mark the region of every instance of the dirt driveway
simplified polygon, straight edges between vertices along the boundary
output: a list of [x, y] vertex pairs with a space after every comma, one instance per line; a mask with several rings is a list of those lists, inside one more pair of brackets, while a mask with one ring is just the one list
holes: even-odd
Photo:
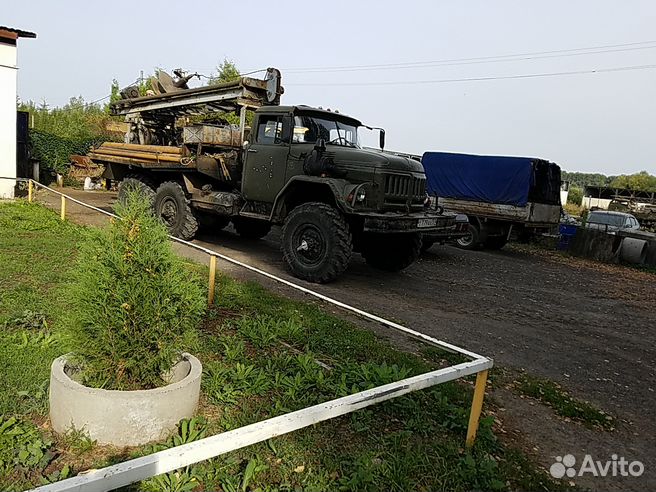
[[[497, 252], [467, 252], [448, 246], [436, 245], [404, 272], [393, 274], [372, 270], [357, 254], [343, 277], [328, 285], [301, 284], [358, 307], [402, 323], [414, 329], [494, 358], [497, 365], [517, 369], [561, 383], [576, 397], [587, 400], [618, 418], [619, 426], [612, 432], [593, 430], [559, 418], [547, 407], [504, 390], [496, 390], [493, 396], [502, 408], [498, 416], [509, 436], [530, 452], [548, 469], [555, 457], [573, 453], [581, 461], [586, 453], [605, 463], [614, 454], [643, 462], [645, 470], [641, 477], [580, 477], [575, 484], [595, 490], [654, 490], [656, 486], [656, 425], [654, 421], [656, 393], [656, 275], [618, 266], [604, 265], [528, 248], [513, 247]], [[198, 243], [286, 278], [296, 280], [285, 271], [278, 245], [279, 231], [275, 230], [262, 241], [244, 241], [229, 230], [198, 238]], [[220, 267], [235, 276], [251, 279], [296, 298], [298, 294], [252, 274], [219, 262]], [[105, 208], [115, 199], [111, 193], [66, 191], [88, 203]], [[69, 204], [70, 218], [81, 223], [96, 224], [107, 222], [104, 217]], [[54, 208], [59, 206], [58, 197], [42, 195], [38, 196]]]

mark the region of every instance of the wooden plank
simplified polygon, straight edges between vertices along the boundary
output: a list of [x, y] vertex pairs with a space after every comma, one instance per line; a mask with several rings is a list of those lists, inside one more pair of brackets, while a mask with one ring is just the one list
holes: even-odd
[[97, 149], [112, 148], [128, 150], [150, 152], [155, 152], [173, 154], [181, 154], [182, 150], [180, 147], [172, 146], [148, 145], [134, 144], [118, 142], [105, 142]]
[[106, 154], [99, 154], [91, 151], [87, 156], [94, 161], [103, 163], [106, 162], [131, 165], [145, 168], [162, 169], [196, 169], [196, 161], [191, 161], [188, 165], [184, 165], [179, 162], [160, 161], [139, 159]]
[[103, 147], [93, 150], [94, 154], [108, 155], [112, 156], [113, 155], [124, 157], [148, 160], [156, 161], [173, 162], [175, 163], [180, 161], [181, 156], [178, 154], [168, 154], [152, 152], [127, 150], [114, 148], [101, 148]]
[[187, 466], [324, 421], [394, 398], [481, 371], [485, 372], [493, 363], [488, 359], [480, 359], [416, 376], [272, 418], [190, 443], [94, 471], [82, 476], [75, 477], [34, 489], [34, 492], [99, 492], [111, 490], [142, 480]]

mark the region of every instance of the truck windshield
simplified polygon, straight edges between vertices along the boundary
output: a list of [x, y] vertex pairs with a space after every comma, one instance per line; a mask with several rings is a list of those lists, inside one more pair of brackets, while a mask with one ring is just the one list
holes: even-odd
[[358, 147], [357, 127], [342, 121], [332, 120], [306, 115], [303, 115], [294, 117], [293, 143], [315, 143], [319, 139], [323, 139], [326, 144], [337, 145], [352, 147]]

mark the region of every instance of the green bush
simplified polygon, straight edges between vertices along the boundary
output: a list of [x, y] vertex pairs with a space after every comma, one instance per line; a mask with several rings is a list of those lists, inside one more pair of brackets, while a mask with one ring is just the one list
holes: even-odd
[[37, 130], [31, 129], [29, 134], [32, 157], [39, 160], [45, 170], [51, 170], [61, 174], [66, 174], [70, 165], [70, 156], [74, 154], [85, 155], [93, 145], [98, 145], [109, 138], [103, 135], [81, 139], [71, 139]]
[[193, 342], [195, 328], [205, 311], [205, 294], [198, 278], [191, 274], [172, 250], [165, 227], [152, 215], [150, 207], [143, 197], [135, 193], [128, 196], [124, 204], [117, 204], [117, 213], [122, 220], [113, 220], [107, 229], [87, 231], [88, 236], [81, 246], [73, 284], [70, 290], [72, 309], [71, 324], [75, 341], [76, 358], [83, 369], [81, 376], [84, 384], [114, 389], [146, 389], [160, 386], [166, 382], [161, 378], [179, 359], [179, 353]]
[[96, 145], [107, 140], [118, 139], [117, 135], [107, 131], [106, 127], [108, 122], [121, 119], [109, 115], [106, 109], [97, 104], [87, 103], [80, 97], [73, 97], [62, 107], [50, 108], [44, 103], [38, 106], [30, 101], [18, 105], [18, 110], [29, 112], [31, 121], [33, 125], [29, 131], [29, 140], [32, 157], [40, 161], [42, 170], [46, 172], [54, 171], [61, 174], [67, 174], [70, 162], [70, 154], [86, 154], [91, 146]]

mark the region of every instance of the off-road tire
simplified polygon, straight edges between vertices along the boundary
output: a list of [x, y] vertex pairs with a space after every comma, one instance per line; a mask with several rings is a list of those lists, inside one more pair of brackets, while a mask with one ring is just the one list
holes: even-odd
[[499, 250], [503, 248], [507, 242], [506, 236], [491, 236], [486, 239], [484, 243], [484, 248], [492, 250]]
[[198, 229], [198, 220], [194, 215], [185, 192], [180, 184], [174, 181], [168, 181], [161, 184], [155, 193], [154, 206], [155, 213], [166, 226], [170, 234], [177, 237], [185, 240], [189, 240], [193, 238]]
[[234, 217], [232, 220], [236, 232], [242, 237], [246, 239], [259, 239], [264, 237], [271, 231], [271, 223], [264, 220], [255, 219], [247, 217]]
[[124, 177], [124, 179], [118, 183], [118, 192], [117, 201], [121, 203], [125, 203], [127, 192], [134, 190], [141, 192], [146, 198], [152, 202], [154, 199], [157, 186], [154, 181], [142, 175], [134, 174], [129, 174]]
[[353, 249], [352, 238], [348, 224], [342, 214], [335, 208], [327, 204], [319, 202], [310, 202], [298, 206], [291, 211], [286, 218], [282, 230], [282, 236], [281, 247], [284, 260], [289, 270], [297, 277], [313, 283], [324, 283], [332, 281], [344, 272], [350, 261]]
[[422, 243], [421, 233], [406, 233], [404, 234], [367, 234], [363, 245], [362, 254], [367, 264], [375, 268], [387, 271], [394, 272], [399, 271], [409, 266], [420, 256]]
[[479, 229], [475, 226], [473, 224], [469, 224], [468, 227], [469, 235], [467, 236], [461, 237], [456, 240], [455, 244], [458, 248], [466, 250], [477, 250], [481, 248], [480, 235]]

